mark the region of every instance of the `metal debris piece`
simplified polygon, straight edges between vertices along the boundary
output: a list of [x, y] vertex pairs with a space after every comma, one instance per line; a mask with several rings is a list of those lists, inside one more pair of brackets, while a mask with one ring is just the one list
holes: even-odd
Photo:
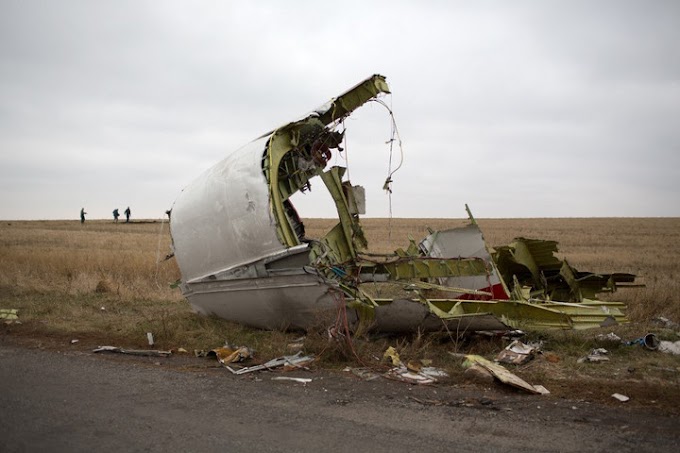
[[225, 346], [226, 347], [216, 348], [210, 351], [205, 355], [210, 356], [215, 356], [221, 364], [226, 365], [231, 363], [240, 362], [251, 357], [252, 357], [252, 352], [249, 348], [244, 346], [232, 348]]
[[550, 391], [542, 385], [541, 385], [538, 384], [533, 386], [536, 391], [542, 395], [545, 395], [550, 394]]
[[419, 372], [424, 375], [427, 376], [434, 378], [444, 378], [449, 377], [449, 374], [445, 371], [439, 368], [434, 367], [430, 366], [423, 366], [420, 370]]
[[495, 361], [501, 363], [520, 365], [528, 362], [533, 359], [535, 355], [539, 350], [537, 347], [523, 343], [519, 340], [515, 340], [498, 354]]
[[596, 336], [596, 340], [603, 342], [609, 342], [618, 343], [622, 341], [621, 337], [612, 332], [611, 332], [607, 334], [600, 334]]
[[607, 361], [611, 360], [608, 356], [609, 351], [604, 348], [595, 348], [586, 356], [582, 357], [577, 360], [577, 363], [591, 362], [596, 363]]
[[73, 339], [69, 342], [72, 344], [75, 344], [79, 342], [79, 340], [77, 339]]
[[535, 394], [541, 394], [546, 390], [545, 388], [537, 389], [534, 385], [530, 384], [509, 371], [504, 367], [502, 365], [496, 364], [478, 355], [467, 355], [463, 366], [468, 367], [476, 364], [486, 369], [497, 379], [501, 382], [522, 390]]
[[298, 352], [296, 355], [290, 356], [285, 356], [273, 359], [263, 364], [237, 369], [235, 369], [227, 365], [225, 365], [228, 370], [237, 375], [240, 375], [256, 371], [269, 370], [280, 367], [287, 366], [298, 368], [305, 368], [305, 365], [310, 363], [316, 358], [313, 356], [302, 356], [302, 352]]
[[292, 381], [304, 384], [306, 385], [307, 383], [312, 382], [312, 379], [310, 378], [289, 377], [285, 376], [278, 376], [276, 377], [272, 377], [271, 380], [280, 381]]
[[0, 319], [13, 320], [17, 320], [18, 318], [18, 314], [19, 310], [17, 309], [8, 309], [0, 308]]
[[392, 365], [397, 366], [397, 367], [402, 365], [399, 355], [396, 351], [394, 347], [390, 346], [386, 350], [383, 355], [383, 359], [385, 360], [389, 360], [392, 364]]
[[652, 350], [657, 350], [659, 347], [659, 341], [654, 333], [649, 333], [644, 336], [634, 340], [626, 342], [626, 345], [638, 345], [642, 346], [647, 349]]
[[143, 350], [127, 349], [118, 347], [110, 346], [99, 346], [93, 350], [94, 353], [103, 352], [112, 352], [140, 356], [148, 356], [165, 357], [169, 357], [172, 353], [172, 351], [152, 350]]
[[432, 384], [437, 382], [436, 378], [421, 372], [414, 372], [402, 365], [394, 367], [384, 374], [386, 378], [397, 380], [411, 384]]
[[349, 367], [344, 370], [347, 371], [351, 371], [355, 375], [365, 381], [370, 381], [378, 378], [382, 376], [369, 368], [349, 368]]

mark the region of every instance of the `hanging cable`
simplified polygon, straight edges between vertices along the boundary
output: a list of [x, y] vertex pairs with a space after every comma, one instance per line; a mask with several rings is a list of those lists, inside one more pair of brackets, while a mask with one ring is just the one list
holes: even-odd
[[[383, 188], [388, 194], [389, 215], [388, 220], [388, 240], [391, 244], [392, 224], [392, 219], [393, 215], [392, 206], [392, 189], [393, 175], [400, 169], [403, 164], [404, 159], [403, 146], [398, 130], [392, 109], [381, 99], [371, 99], [371, 101], [379, 104], [386, 108], [389, 113], [391, 121], [391, 131], [390, 138], [387, 142], [389, 146], [388, 173]], [[396, 138], [400, 153], [400, 158], [399, 163], [395, 169], [392, 169], [393, 153], [393, 146]]]

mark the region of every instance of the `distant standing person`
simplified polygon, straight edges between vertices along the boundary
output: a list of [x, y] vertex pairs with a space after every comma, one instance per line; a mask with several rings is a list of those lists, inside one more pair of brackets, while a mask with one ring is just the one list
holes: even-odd
[[120, 216], [118, 208], [117, 208], [113, 210], [113, 213], [114, 223], [116, 223], [118, 222], [119, 214]]
[[82, 225], [85, 221], [85, 215], [87, 214], [84, 208], [81, 208], [80, 215], [80, 219]]
[[129, 207], [129, 205], [124, 212], [124, 213], [126, 217], [126, 223], [129, 223], [130, 215], [131, 215], [131, 211]]

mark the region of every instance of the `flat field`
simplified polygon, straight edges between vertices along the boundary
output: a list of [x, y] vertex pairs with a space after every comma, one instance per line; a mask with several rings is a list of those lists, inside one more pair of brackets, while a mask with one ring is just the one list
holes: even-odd
[[[1, 334], [45, 346], [70, 344], [72, 338], [80, 341], [69, 347], [85, 349], [104, 344], [131, 347], [146, 347], [146, 332], [153, 332], [159, 349], [210, 349], [228, 341], [255, 347], [261, 361], [287, 353], [286, 345], [300, 333], [264, 332], [193, 314], [178, 290], [170, 286], [181, 277], [174, 259], [166, 259], [171, 241], [167, 222], [153, 221], [114, 224], [110, 221], [94, 220], [81, 225], [78, 221], [0, 221], [0, 308], [18, 308], [21, 324], [0, 325]], [[529, 339], [539, 340], [560, 359], [558, 363], [536, 359], [520, 370], [523, 376], [540, 380], [556, 392], [570, 392], [586, 383], [597, 395], [610, 393], [609, 382], [614, 378], [625, 384], [617, 388], [651, 404], [662, 404], [669, 392], [680, 399], [680, 358], [624, 345], [609, 345], [613, 360], [603, 365], [577, 364], [576, 360], [598, 346], [594, 335], [613, 330], [625, 339], [634, 339], [654, 331], [661, 339], [678, 340], [678, 334], [651, 322], [658, 315], [680, 322], [680, 218], [546, 218], [542, 219], [477, 219], [489, 245], [504, 245], [516, 237], [558, 240], [561, 255], [579, 270], [634, 273], [646, 287], [621, 290], [602, 298], [627, 302], [630, 325], [584, 332], [529, 332]], [[504, 345], [496, 341], [429, 335], [396, 338], [356, 339], [351, 353], [329, 345], [324, 332], [308, 332], [305, 349], [320, 356], [319, 366], [338, 368], [375, 356], [393, 344], [405, 358], [432, 358], [455, 377], [460, 365], [446, 353], [453, 350], [493, 357]], [[427, 228], [441, 229], [464, 225], [467, 219], [361, 219], [372, 252], [387, 252], [408, 245], [409, 234], [417, 241], [427, 234]], [[319, 237], [336, 223], [329, 219], [306, 219], [305, 224], [309, 237]]]

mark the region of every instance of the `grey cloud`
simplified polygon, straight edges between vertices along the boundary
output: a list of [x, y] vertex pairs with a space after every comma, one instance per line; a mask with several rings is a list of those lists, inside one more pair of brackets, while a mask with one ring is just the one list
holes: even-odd
[[[462, 202], [477, 203], [479, 216], [618, 215], [680, 215], [672, 200], [680, 194], [678, 167], [680, 104], [678, 8], [674, 2], [420, 2], [349, 2], [338, 4], [260, 2], [244, 5], [237, 2], [59, 2], [26, 2], [0, 3], [0, 188], [3, 198], [13, 200], [0, 207], [0, 219], [37, 216], [30, 208], [49, 190], [51, 215], [68, 217], [80, 203], [82, 186], [87, 186], [89, 210], [107, 216], [118, 197], [136, 198], [134, 212], [151, 216], [166, 209], [183, 186], [226, 154], [273, 127], [300, 116], [374, 72], [386, 74], [394, 94], [388, 101], [393, 106], [406, 151], [404, 168], [396, 175], [392, 209], [396, 216], [463, 216]], [[369, 190], [369, 215], [387, 216], [389, 206], [381, 187], [387, 171], [389, 119], [381, 107], [369, 104], [347, 122], [351, 177]], [[304, 201], [308, 211], [331, 215], [320, 201]], [[445, 212], [436, 200], [449, 193]], [[627, 202], [623, 204], [616, 192], [625, 191]]]

